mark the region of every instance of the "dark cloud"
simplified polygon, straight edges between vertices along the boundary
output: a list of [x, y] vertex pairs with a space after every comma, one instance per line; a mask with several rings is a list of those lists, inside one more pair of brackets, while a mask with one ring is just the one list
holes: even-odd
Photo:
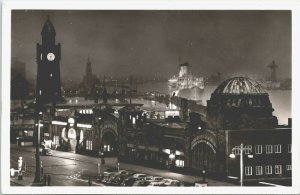
[[220, 72], [226, 75], [245, 74], [263, 76], [268, 76], [269, 70], [265, 67], [274, 59], [279, 66], [278, 75], [282, 77], [291, 77], [291, 11], [162, 11], [52, 11], [33, 11], [13, 10], [12, 15], [12, 55], [27, 64], [27, 73], [32, 76], [36, 74], [36, 64], [35, 60], [36, 52], [36, 43], [41, 42], [40, 32], [48, 14], [57, 32], [56, 41], [61, 43], [62, 47], [61, 73], [62, 78], [71, 76], [81, 78], [85, 70], [85, 64], [89, 55], [91, 59], [94, 73], [98, 75], [110, 74], [119, 76], [131, 74], [170, 76], [177, 73], [178, 63], [188, 61], [193, 64], [193, 72], [198, 75], [205, 75]]

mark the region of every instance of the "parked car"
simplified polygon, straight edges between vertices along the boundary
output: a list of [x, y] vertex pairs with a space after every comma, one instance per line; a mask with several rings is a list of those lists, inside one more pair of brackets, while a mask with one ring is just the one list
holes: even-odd
[[109, 184], [110, 184], [110, 183], [115, 175], [115, 173], [108, 173], [104, 174], [104, 176], [102, 180], [102, 183]]
[[121, 184], [127, 177], [126, 175], [119, 174], [115, 176], [112, 181], [111, 184], [116, 186], [120, 186]]
[[104, 173], [103, 171], [103, 175], [106, 176], [112, 174], [117, 174], [118, 172], [119, 171], [115, 168], [108, 168]]
[[117, 174], [124, 175], [128, 173], [128, 171], [124, 170], [119, 170], [117, 173]]
[[149, 181], [141, 180], [136, 180], [133, 184], [132, 186], [147, 186], [151, 183]]
[[166, 178], [168, 179], [163, 179], [162, 181], [166, 186], [170, 186], [173, 180], [174, 179], [172, 179]]
[[145, 174], [137, 173], [138, 174], [134, 174], [133, 177], [134, 178], [141, 179], [145, 179], [146, 177], [146, 175]]
[[136, 178], [131, 177], [124, 179], [124, 180], [121, 184], [121, 186], [132, 186], [136, 180], [139, 180]]
[[184, 186], [183, 183], [177, 180], [172, 180], [169, 186]]
[[154, 186], [159, 187], [165, 187], [166, 185], [162, 182], [150, 182], [148, 186], [151, 187], [156, 187]]

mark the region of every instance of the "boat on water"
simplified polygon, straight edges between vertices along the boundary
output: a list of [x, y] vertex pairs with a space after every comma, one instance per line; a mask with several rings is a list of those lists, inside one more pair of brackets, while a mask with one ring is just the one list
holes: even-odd
[[178, 77], [176, 76], [171, 77], [168, 81], [168, 83], [171, 93], [172, 96], [176, 96], [196, 101], [201, 102], [204, 89], [204, 78], [202, 77], [197, 77], [191, 74], [191, 66], [188, 62], [179, 65], [180, 68]]

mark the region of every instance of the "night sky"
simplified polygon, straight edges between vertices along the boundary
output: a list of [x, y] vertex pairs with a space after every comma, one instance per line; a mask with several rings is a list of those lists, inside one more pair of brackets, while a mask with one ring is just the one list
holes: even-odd
[[72, 77], [81, 78], [85, 71], [85, 66], [88, 56], [90, 57], [94, 74], [98, 76], [101, 75], [126, 76], [130, 74], [149, 76], [157, 75], [167, 77], [178, 73], [178, 64], [188, 61], [192, 64], [193, 74], [200, 76], [205, 76], [220, 72], [225, 76], [247, 75], [251, 77], [268, 77], [271, 73], [266, 66], [273, 60], [279, 65], [278, 76], [283, 77], [291, 77], [291, 13], [287, 11], [162, 11], [32, 11], [14, 10], [12, 14], [12, 56], [26, 63], [27, 78], [35, 78], [37, 65], [35, 61], [36, 53], [36, 44], [41, 42], [41, 31], [48, 14], [56, 30], [56, 43], [60, 42], [62, 46], [61, 73], [61, 79]]

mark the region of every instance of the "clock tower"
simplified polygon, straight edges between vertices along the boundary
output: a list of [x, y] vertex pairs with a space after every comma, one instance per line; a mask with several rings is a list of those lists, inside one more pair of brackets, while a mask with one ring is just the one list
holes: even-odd
[[41, 35], [42, 37], [42, 44], [37, 43], [37, 54], [36, 58], [38, 67], [37, 73], [36, 94], [38, 104], [51, 103], [56, 103], [61, 97], [60, 67], [61, 51], [61, 47], [60, 43], [55, 44], [55, 39], [56, 33], [53, 25], [51, 21], [49, 15], [42, 29]]

